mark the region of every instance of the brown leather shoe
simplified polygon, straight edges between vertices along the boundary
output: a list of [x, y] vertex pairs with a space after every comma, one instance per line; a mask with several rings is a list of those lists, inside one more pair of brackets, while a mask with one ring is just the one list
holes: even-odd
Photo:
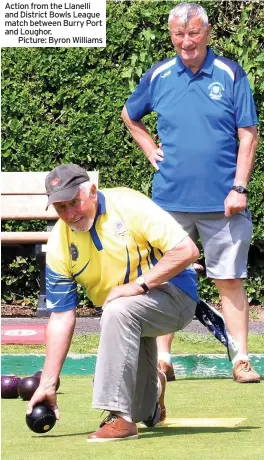
[[132, 440], [138, 438], [138, 432], [136, 424], [133, 422], [129, 422], [124, 419], [123, 418], [111, 413], [101, 422], [101, 423], [97, 431], [92, 433], [88, 435], [88, 442], [104, 442], [115, 441]]
[[168, 382], [173, 381], [175, 381], [176, 378], [175, 377], [173, 366], [172, 364], [168, 364], [168, 363], [162, 360], [159, 360], [158, 364], [158, 368], [163, 372], [165, 373], [166, 377]]
[[234, 364], [232, 371], [233, 375], [233, 380], [234, 380], [238, 383], [259, 383], [260, 381], [260, 375], [254, 370], [249, 361], [245, 360], [240, 360]]

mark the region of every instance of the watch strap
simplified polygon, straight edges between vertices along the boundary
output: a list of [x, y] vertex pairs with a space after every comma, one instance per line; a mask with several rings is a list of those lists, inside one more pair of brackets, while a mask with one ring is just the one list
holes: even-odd
[[143, 289], [145, 293], [149, 292], [149, 289], [147, 285], [143, 282], [144, 283], [140, 283], [140, 285]]
[[233, 186], [232, 189], [241, 194], [247, 194], [248, 192], [248, 191], [245, 187], [241, 186]]
[[149, 289], [145, 282], [144, 278], [142, 275], [140, 276], [136, 279], [136, 283], [143, 289], [145, 293], [149, 292]]

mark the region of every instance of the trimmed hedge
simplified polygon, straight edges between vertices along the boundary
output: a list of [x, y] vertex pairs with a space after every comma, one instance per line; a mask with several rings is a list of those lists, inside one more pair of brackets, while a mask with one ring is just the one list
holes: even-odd
[[[75, 162], [89, 170], [96, 169], [100, 171], [100, 187], [108, 187], [123, 185], [128, 186], [150, 195], [153, 170], [124, 127], [120, 114], [124, 103], [143, 73], [154, 63], [174, 54], [168, 33], [167, 20], [169, 11], [177, 2], [107, 1], [107, 48], [3, 48], [2, 53], [2, 170], [7, 171], [34, 171], [49, 170], [60, 163]], [[253, 217], [254, 229], [253, 241], [262, 250], [264, 246], [264, 203], [263, 196], [264, 174], [263, 120], [264, 116], [263, 100], [264, 86], [263, 52], [264, 18], [263, 4], [259, 2], [216, 1], [212, 2], [197, 2], [204, 6], [213, 25], [211, 44], [216, 53], [238, 61], [248, 74], [254, 93], [260, 124], [260, 140], [255, 167], [250, 184], [249, 202]], [[2, 263], [2, 291], [3, 301], [15, 302], [19, 298], [36, 303], [38, 287], [34, 260], [10, 261], [4, 259]], [[264, 303], [264, 284], [263, 267], [257, 262], [250, 269], [251, 274], [247, 286], [253, 291], [251, 297]], [[208, 300], [214, 300], [216, 293], [207, 279], [201, 283], [201, 295]], [[156, 134], [155, 114], [150, 114], [145, 120], [148, 127]], [[4, 229], [21, 229], [21, 223], [9, 222], [3, 224]], [[26, 228], [43, 228], [43, 223], [29, 223]], [[17, 264], [22, 268], [16, 276]]]

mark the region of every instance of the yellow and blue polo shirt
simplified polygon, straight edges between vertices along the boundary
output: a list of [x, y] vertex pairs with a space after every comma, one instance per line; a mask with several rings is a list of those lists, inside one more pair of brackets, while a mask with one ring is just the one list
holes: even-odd
[[[143, 194], [127, 188], [115, 188], [98, 191], [98, 211], [92, 228], [87, 232], [74, 232], [60, 218], [53, 229], [47, 245], [46, 272], [46, 303], [49, 310], [56, 312], [66, 311], [75, 308], [78, 304], [77, 283], [85, 288], [88, 297], [95, 306], [102, 306], [111, 289], [116, 286], [135, 281], [137, 277], [151, 269], [161, 258], [165, 252], [172, 249], [188, 235], [182, 228], [171, 216]], [[190, 266], [170, 281], [193, 298], [198, 301], [197, 290], [197, 274]]]

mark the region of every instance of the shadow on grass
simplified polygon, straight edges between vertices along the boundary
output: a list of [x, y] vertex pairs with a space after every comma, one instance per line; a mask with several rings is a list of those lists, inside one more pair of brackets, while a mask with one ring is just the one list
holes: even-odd
[[228, 380], [229, 380], [234, 383], [231, 374], [229, 375], [210, 376], [195, 376], [197, 375], [191, 376], [187, 376], [189, 377], [183, 376], [176, 376], [176, 380], [167, 382], [169, 385], [178, 383], [176, 382], [178, 381], [183, 381], [181, 380], [188, 381], [195, 381], [193, 380], [201, 381], [223, 380], [223, 379]]
[[[180, 435], [197, 434], [220, 433], [239, 432], [259, 429], [262, 427], [254, 426], [244, 426], [242, 427], [234, 427], [230, 428], [212, 427], [190, 427], [186, 428], [178, 427], [163, 427], [154, 428], [150, 431], [148, 428], [139, 428], [140, 438], [144, 439], [147, 438], [158, 437], [156, 436], [162, 437]], [[56, 438], [78, 436], [87, 435], [95, 431], [85, 431], [87, 432], [70, 433], [66, 434], [54, 435], [50, 434], [40, 435], [37, 436], [33, 435], [32, 437], [37, 438]]]
[[84, 431], [86, 432], [70, 433], [58, 435], [54, 435], [50, 434], [51, 435], [46, 434], [42, 435], [41, 434], [37, 435], [32, 435], [32, 438], [54, 438], [69, 437], [87, 435], [95, 431], [88, 432], [90, 431]]
[[229, 433], [236, 432], [234, 433], [259, 429], [262, 427], [256, 426], [244, 426], [240, 427], [234, 427], [230, 428], [218, 427], [190, 427], [186, 428], [180, 427], [160, 427], [154, 428], [150, 431], [144, 428], [139, 428], [140, 437], [146, 438], [150, 438], [158, 436], [161, 437], [171, 436], [178, 435], [199, 434], [203, 434], [214, 433], [214, 434], [221, 433]]

